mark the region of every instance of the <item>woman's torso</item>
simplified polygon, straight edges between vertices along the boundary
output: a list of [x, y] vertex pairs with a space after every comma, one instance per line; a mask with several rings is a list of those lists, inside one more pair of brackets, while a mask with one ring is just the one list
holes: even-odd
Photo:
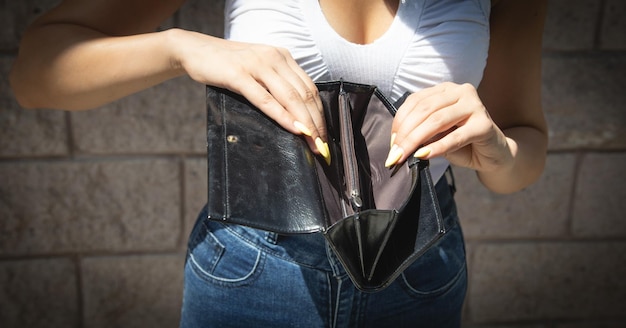
[[[469, 83], [477, 87], [480, 82], [486, 62], [489, 43], [489, 20], [490, 0], [400, 0], [396, 8], [393, 2], [380, 2], [369, 7], [365, 2], [321, 3], [316, 0], [286, 0], [282, 1], [262, 0], [227, 0], [225, 10], [225, 38], [239, 41], [266, 44], [289, 49], [293, 57], [314, 81], [342, 80], [375, 85], [392, 100], [399, 99], [405, 92], [412, 92], [444, 82]], [[444, 159], [434, 159], [431, 163], [433, 178], [438, 179], [443, 173], [448, 164]], [[342, 12], [346, 12], [346, 20], [342, 21]], [[361, 20], [357, 15], [365, 16]], [[350, 8], [351, 4], [359, 6]]]

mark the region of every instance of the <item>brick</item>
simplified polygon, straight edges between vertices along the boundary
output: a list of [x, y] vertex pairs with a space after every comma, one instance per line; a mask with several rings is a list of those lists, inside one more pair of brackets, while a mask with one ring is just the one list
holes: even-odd
[[626, 93], [622, 90], [626, 82], [626, 55], [617, 53], [594, 56], [544, 56], [543, 75], [543, 104], [550, 130], [550, 149], [556, 150], [584, 148], [599, 149], [626, 149], [626, 112], [623, 107], [626, 102]]
[[601, 9], [601, 2], [596, 0], [549, 0], [547, 14], [544, 28], [543, 45], [545, 49], [556, 50], [587, 50], [593, 48], [598, 15]]
[[2, 1], [2, 10], [0, 10], [0, 50], [17, 50], [18, 44], [23, 32], [30, 23], [43, 12], [51, 8], [61, 1], [58, 0], [23, 0], [19, 1]]
[[187, 78], [177, 78], [93, 110], [71, 113], [76, 150], [79, 154], [107, 154], [146, 153], [150, 154], [169, 153], [206, 153], [205, 87]]
[[587, 320], [606, 318], [623, 318], [626, 305], [626, 281], [622, 278], [626, 273], [626, 242], [581, 242], [491, 243], [474, 246], [474, 265], [472, 270], [468, 298], [471, 319], [476, 323], [493, 322], [512, 322], [559, 319], [564, 321]]
[[67, 139], [67, 133], [64, 112], [39, 109], [41, 110], [24, 110], [17, 103], [9, 85], [8, 76], [13, 57], [0, 57], [0, 157], [37, 156], [55, 156], [68, 154]]
[[182, 301], [183, 269], [184, 257], [182, 253], [173, 255], [143, 255], [119, 257], [98, 257], [85, 259], [82, 264], [83, 293], [85, 326], [94, 328], [101, 327], [124, 327], [128, 328], [137, 327], [178, 327]]
[[521, 191], [513, 194], [503, 195], [492, 193], [480, 184], [473, 171], [466, 169], [455, 168], [454, 172], [457, 183], [457, 191], [456, 198], [458, 205], [459, 215], [464, 228], [465, 236], [469, 239], [496, 238], [544, 237], [564, 235], [568, 230], [568, 210], [575, 164], [575, 156], [567, 154], [552, 154], [548, 156], [546, 167], [542, 176], [536, 183]]
[[79, 318], [77, 284], [74, 264], [69, 260], [61, 258], [55, 259], [0, 261], [0, 322], [4, 328], [55, 327], [77, 327]]
[[624, 219], [626, 211], [626, 187], [624, 183], [626, 175], [626, 153], [590, 153], [583, 158], [578, 176], [578, 181], [575, 192], [572, 229], [575, 236], [583, 236], [607, 237], [614, 236], [626, 237], [626, 223]]
[[185, 162], [185, 196], [185, 231], [184, 236], [188, 237], [198, 216], [198, 213], [207, 202], [207, 161], [205, 157], [201, 158], [189, 159]]
[[222, 37], [224, 32], [224, 0], [214, 0], [208, 1], [204, 0], [188, 0], [181, 8], [178, 13], [180, 21], [179, 25], [184, 29], [200, 32], [215, 36]]
[[626, 2], [622, 0], [605, 0], [604, 17], [601, 33], [600, 42], [601, 49], [616, 50], [626, 50], [626, 20], [623, 19], [626, 17]]
[[151, 249], [170, 249], [177, 246], [180, 235], [180, 195], [179, 166], [177, 161], [150, 159], [145, 160], [89, 161], [72, 162], [68, 161], [0, 163], [0, 218], [0, 254], [43, 254], [63, 252], [120, 251]]

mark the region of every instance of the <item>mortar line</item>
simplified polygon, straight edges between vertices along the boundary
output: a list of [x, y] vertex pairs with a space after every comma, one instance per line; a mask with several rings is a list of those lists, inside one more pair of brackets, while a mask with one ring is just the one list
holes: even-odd
[[147, 249], [111, 251], [103, 250], [85, 251], [77, 250], [65, 252], [51, 253], [25, 254], [18, 254], [14, 255], [10, 254], [0, 254], [0, 262], [37, 260], [50, 259], [54, 259], [71, 258], [76, 255], [76, 252], [80, 251], [81, 259], [87, 257], [114, 257], [137, 256], [149, 256], [172, 255], [178, 255], [182, 252], [177, 246], [170, 249], [152, 250]]
[[186, 175], [187, 165], [185, 156], [181, 156], [180, 160], [179, 173], [179, 177], [180, 199], [179, 197], [180, 205], [180, 230], [177, 242], [177, 247], [183, 249], [184, 245], [186, 239], [185, 234], [187, 230], [186, 223], [186, 200], [187, 196], [186, 189]]
[[51, 162], [56, 161], [61, 162], [66, 161], [79, 162], [102, 161], [120, 161], [143, 160], [149, 159], [153, 160], [164, 159], [170, 160], [179, 158], [181, 156], [192, 159], [195, 158], [202, 159], [207, 155], [199, 154], [160, 153], [109, 153], [105, 154], [75, 155], [45, 155], [39, 156], [35, 155], [26, 157], [6, 157], [0, 158], [0, 163], [22, 163]]
[[579, 181], [580, 172], [583, 160], [584, 160], [584, 153], [579, 151], [575, 155], [575, 160], [572, 181], [572, 186], [569, 195], [569, 202], [567, 211], [566, 222], [566, 229], [567, 237], [574, 238], [574, 217], [573, 219], [575, 209], [576, 197]]
[[73, 258], [75, 269], [76, 280], [77, 304], [78, 328], [85, 328], [84, 298], [83, 286], [82, 267], [82, 257], [80, 254], [76, 254]]
[[592, 49], [596, 50], [600, 50], [601, 46], [602, 30], [602, 28], [604, 24], [604, 15], [606, 8], [605, 8], [607, 4], [605, 0], [600, 0], [599, 8], [599, 12], [597, 13], [595, 30], [594, 33], [594, 37], [592, 47]]
[[68, 157], [71, 159], [75, 159], [76, 150], [76, 146], [75, 137], [73, 131], [73, 122], [71, 117], [71, 113], [68, 111], [64, 111], [64, 115], [66, 128], [66, 135], [67, 141], [66, 139], [68, 153]]

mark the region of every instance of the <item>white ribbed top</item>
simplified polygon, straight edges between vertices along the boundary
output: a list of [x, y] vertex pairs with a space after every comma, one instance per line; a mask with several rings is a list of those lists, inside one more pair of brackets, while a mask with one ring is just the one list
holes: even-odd
[[[396, 100], [406, 92], [413, 92], [443, 82], [470, 83], [477, 87], [481, 80], [486, 61], [489, 41], [489, 20], [490, 0], [401, 0], [396, 16], [387, 31], [372, 43], [363, 45], [350, 42], [339, 35], [326, 20], [317, 0], [227, 0], [225, 8], [225, 38], [246, 42], [261, 43], [288, 48], [295, 59], [314, 81], [342, 80], [375, 85], [392, 100]], [[443, 158], [431, 160], [431, 171], [434, 179], [439, 180], [448, 164]]]

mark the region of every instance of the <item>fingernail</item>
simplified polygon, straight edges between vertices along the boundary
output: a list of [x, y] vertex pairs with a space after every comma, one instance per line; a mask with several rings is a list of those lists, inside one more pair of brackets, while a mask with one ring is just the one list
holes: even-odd
[[316, 147], [325, 160], [328, 166], [331, 162], [330, 153], [329, 147], [327, 143], [322, 141], [319, 137], [315, 139], [315, 143]]
[[393, 146], [397, 135], [396, 133], [392, 133], [390, 143], [390, 147], [392, 147]]
[[430, 154], [431, 150], [431, 149], [426, 147], [422, 147], [415, 152], [414, 157], [418, 158], [422, 158], [427, 156]]
[[302, 123], [298, 121], [294, 121], [293, 125], [305, 135], [310, 137], [312, 134], [312, 132]]
[[390, 167], [395, 164], [396, 164], [398, 160], [402, 157], [403, 153], [403, 149], [398, 146], [394, 144], [391, 148], [387, 158], [385, 162], [385, 167]]

